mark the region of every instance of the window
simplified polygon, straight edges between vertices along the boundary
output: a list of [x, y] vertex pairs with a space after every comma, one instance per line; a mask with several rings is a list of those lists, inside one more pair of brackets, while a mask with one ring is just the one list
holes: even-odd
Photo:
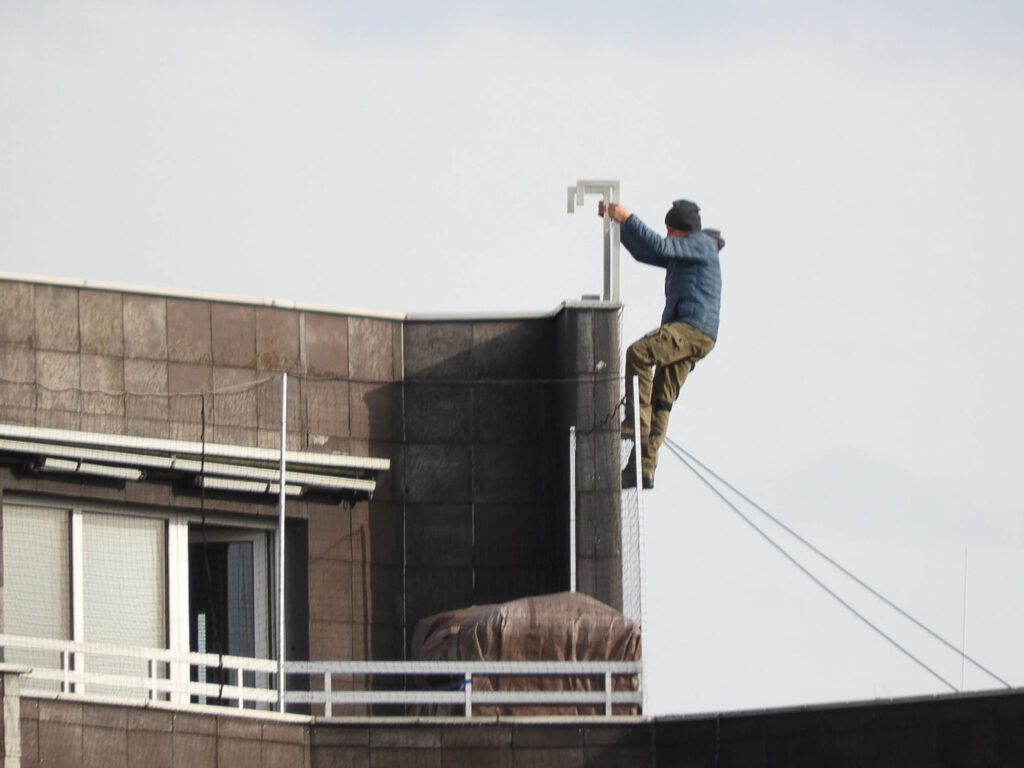
[[[45, 639], [71, 640], [70, 579], [70, 531], [67, 511], [53, 509], [5, 505], [3, 512], [3, 618], [5, 633]], [[35, 667], [60, 668], [60, 652], [35, 648], [6, 648], [4, 661]], [[54, 683], [41, 686], [55, 691], [58, 684]]]
[[[81, 631], [76, 627], [76, 636], [88, 642], [151, 648], [168, 648], [166, 613], [166, 521], [161, 519], [92, 513], [73, 514], [73, 522], [80, 518], [81, 576], [75, 585], [81, 591], [80, 612]], [[85, 668], [86, 672], [135, 677], [147, 677], [148, 666], [145, 660], [111, 656], [89, 658]], [[108, 687], [89, 686], [90, 694], [118, 695], [126, 692]]]
[[[60, 646], [46, 641], [75, 641], [142, 648], [164, 648], [265, 658], [271, 655], [272, 528], [232, 527], [224, 521], [203, 527], [185, 515], [141, 510], [122, 511], [91, 505], [60, 506], [34, 502], [3, 504], [3, 634], [35, 639], [6, 644], [4, 661], [57, 671], [62, 667]], [[150, 673], [146, 659], [115, 651], [109, 654], [74, 654], [68, 665], [77, 673], [110, 675], [143, 679]], [[138, 697], [148, 695], [144, 685], [117, 687], [86, 680], [72, 690], [93, 695]], [[27, 679], [29, 689], [59, 691], [59, 674], [49, 680]], [[157, 676], [177, 678], [189, 674], [183, 665], [160, 664]]]
[[[270, 532], [211, 526], [192, 525], [189, 530], [190, 649], [194, 652], [224, 654], [246, 657], [269, 658], [271, 646], [271, 604], [269, 567], [272, 539]], [[231, 685], [234, 679], [224, 679], [219, 670], [209, 670], [201, 667], [193, 671], [192, 679], [202, 682]], [[268, 686], [267, 674], [246, 673], [245, 685]], [[198, 703], [229, 703], [221, 700], [208, 701], [197, 696]]]
[[[167, 543], [170, 523], [166, 518], [106, 513], [73, 508], [23, 504], [5, 504], [3, 510], [3, 627], [6, 634], [53, 640], [69, 640], [150, 648], [169, 648], [168, 619], [177, 613], [179, 607], [167, 604], [168, 572]], [[145, 677], [148, 671], [145, 659], [114, 655], [93, 655], [87, 659], [80, 653], [68, 664], [78, 672]], [[4, 660], [38, 668], [61, 669], [60, 649], [7, 647]], [[78, 685], [77, 691], [100, 695], [127, 695], [131, 691], [107, 686]], [[59, 682], [31, 680], [26, 684], [56, 691]]]

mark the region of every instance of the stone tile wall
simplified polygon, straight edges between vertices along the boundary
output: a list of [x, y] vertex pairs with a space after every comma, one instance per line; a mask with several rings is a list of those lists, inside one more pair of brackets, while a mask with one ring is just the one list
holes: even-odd
[[304, 722], [290, 723], [254, 717], [191, 713], [100, 704], [23, 698], [21, 705], [21, 767], [129, 768], [139, 766], [150, 768], [226, 768], [230, 766], [270, 768], [308, 768], [310, 764], [309, 726]]
[[478, 720], [408, 721], [292, 722], [231, 715], [188, 713], [108, 705], [21, 698], [22, 767], [155, 766], [159, 768], [243, 768], [375, 766], [451, 768], [549, 766], [572, 768], [636, 765], [655, 767], [702, 766], [721, 768], [818, 768], [822, 766], [1016, 766], [1024, 763], [1024, 692], [1007, 692], [815, 707], [788, 710], [637, 720], [555, 722]]
[[401, 377], [400, 321], [332, 315], [328, 313], [67, 286], [0, 280], [0, 418], [9, 422], [160, 437], [200, 439], [201, 401], [186, 396], [270, 380], [264, 388], [207, 405], [208, 440], [276, 447], [279, 433], [278, 383], [281, 371], [298, 378], [289, 399], [290, 447], [366, 453], [373, 438], [390, 438], [388, 414], [382, 419], [379, 391]]
[[589, 309], [562, 313], [557, 319], [557, 329], [559, 374], [569, 382], [563, 387], [560, 413], [565, 425], [575, 424], [577, 432], [577, 589], [616, 607], [622, 606], [621, 580], [620, 493], [621, 485], [619, 424], [623, 415], [618, 405], [622, 392], [619, 335], [620, 312], [613, 308], [602, 310]]
[[[619, 602], [617, 453], [613, 421], [604, 418], [617, 400], [618, 318], [615, 309], [567, 308], [552, 316], [505, 320], [402, 320], [80, 286], [0, 280], [0, 421], [82, 430], [195, 440], [206, 440], [276, 447], [279, 439], [279, 373], [289, 372], [289, 447], [388, 457], [393, 469], [382, 477], [372, 503], [328, 504], [302, 500], [289, 502], [289, 515], [307, 520], [309, 657], [313, 658], [404, 658], [415, 620], [440, 610], [565, 589], [568, 583], [568, 426], [580, 429], [579, 471], [580, 589], [616, 606]], [[18, 475], [0, 467], [0, 488], [195, 509], [199, 497], [155, 483], [128, 483], [122, 490], [82, 479]], [[276, 499], [220, 497], [216, 509], [233, 514], [275, 515]]]
[[[620, 604], [618, 527], [592, 536], [596, 524], [616, 525], [619, 493], [617, 423], [613, 413], [617, 401], [618, 317], [615, 309], [569, 308], [547, 319], [405, 322], [404, 450], [402, 466], [396, 480], [402, 486], [407, 535], [408, 629], [424, 616], [454, 608], [568, 589], [568, 426], [575, 425], [584, 440], [577, 471], [581, 532], [586, 539], [581, 561], [588, 576], [581, 589], [613, 605]], [[603, 580], [592, 575], [603, 569], [613, 574]]]

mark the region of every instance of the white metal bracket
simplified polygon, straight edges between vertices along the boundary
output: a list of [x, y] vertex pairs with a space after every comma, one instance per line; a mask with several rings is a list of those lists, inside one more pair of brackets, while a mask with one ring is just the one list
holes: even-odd
[[[604, 273], [603, 300], [619, 303], [619, 231], [606, 211], [603, 218]], [[586, 194], [600, 194], [605, 204], [619, 201], [619, 180], [584, 180], [580, 179], [575, 186], [568, 186], [567, 205], [568, 213], [574, 213], [577, 206], [583, 206]]]

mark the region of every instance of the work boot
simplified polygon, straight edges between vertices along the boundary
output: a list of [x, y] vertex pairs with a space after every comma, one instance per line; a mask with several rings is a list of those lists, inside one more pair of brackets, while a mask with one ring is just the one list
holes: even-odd
[[636, 460], [635, 462], [636, 451], [635, 444], [627, 459], [625, 467], [622, 471], [621, 476], [621, 487], [624, 489], [631, 489], [636, 487]]
[[[636, 487], [636, 476], [634, 463], [631, 459], [624, 470], [622, 470], [622, 483], [621, 487], [624, 489], [632, 489]], [[645, 490], [650, 490], [654, 488], [654, 477], [642, 476], [642, 488]]]

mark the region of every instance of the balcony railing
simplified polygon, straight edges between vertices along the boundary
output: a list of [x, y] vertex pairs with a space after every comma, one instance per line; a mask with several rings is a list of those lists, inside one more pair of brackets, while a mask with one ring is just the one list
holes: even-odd
[[[615, 706], [639, 708], [641, 704], [641, 662], [439, 661], [334, 661], [286, 662], [288, 674], [310, 675], [310, 690], [285, 692], [285, 703], [322, 705], [326, 717], [332, 717], [335, 705], [414, 705], [420, 715], [430, 715], [432, 707], [458, 708], [465, 717], [472, 717], [475, 706], [524, 706], [529, 707], [586, 706], [603, 715], [612, 716]], [[365, 676], [402, 678], [407, 684], [410, 679], [428, 687], [423, 690], [337, 690], [333, 684], [333, 676]], [[566, 679], [579, 681], [589, 678], [601, 678], [601, 686], [598, 690], [554, 689], [544, 685], [544, 680]], [[527, 678], [536, 685], [527, 690], [492, 690], [500, 687], [494, 680], [503, 677]], [[627, 684], [633, 690], [615, 690], [614, 681], [619, 677], [637, 681], [635, 686]], [[487, 679], [487, 685], [480, 691], [474, 684], [474, 679]], [[451, 681], [448, 685], [438, 687], [437, 679]], [[314, 681], [318, 683], [318, 689], [312, 690]]]
[[[475, 708], [516, 706], [532, 708], [581, 707], [597, 716], [639, 711], [642, 701], [642, 677], [640, 661], [598, 662], [532, 661], [512, 662], [462, 661], [290, 661], [285, 664], [286, 679], [293, 685], [284, 694], [284, 711], [317, 707], [325, 717], [339, 716], [336, 709], [362, 707], [366, 713], [386, 704], [422, 717], [431, 715], [472, 717]], [[45, 692], [112, 699], [132, 703], [162, 701], [186, 707], [213, 705], [247, 709], [282, 710], [276, 683], [277, 661], [273, 660], [174, 651], [113, 644], [89, 643], [0, 634], [3, 660], [31, 667], [22, 684], [26, 693]], [[517, 678], [516, 690], [502, 689], [501, 679]], [[309, 681], [296, 689], [295, 680]]]
[[124, 645], [80, 642], [0, 634], [0, 645], [5, 661], [13, 661], [33, 668], [25, 677], [25, 692], [50, 691], [59, 693], [109, 697], [129, 701], [166, 701], [178, 703], [229, 703], [238, 708], [276, 705], [279, 693], [269, 685], [277, 668], [277, 661], [215, 654], [184, 653], [168, 650]]

